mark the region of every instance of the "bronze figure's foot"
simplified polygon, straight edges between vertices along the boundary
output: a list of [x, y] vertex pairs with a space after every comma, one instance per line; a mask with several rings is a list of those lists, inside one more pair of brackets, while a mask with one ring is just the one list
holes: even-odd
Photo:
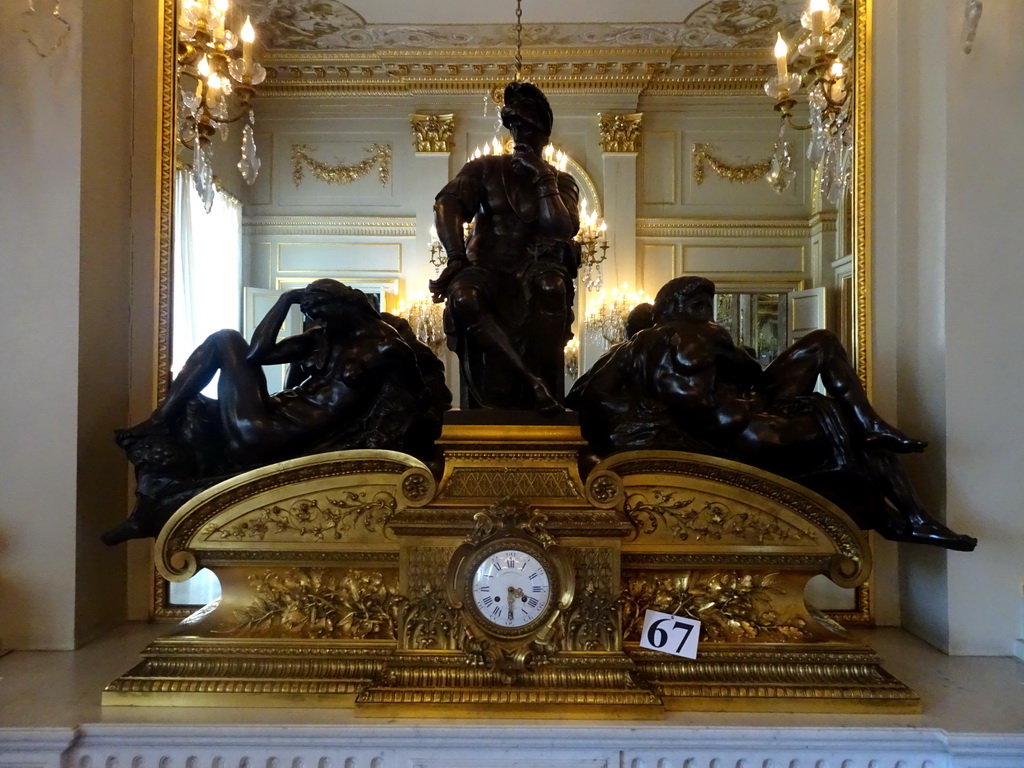
[[112, 529], [102, 534], [101, 541], [108, 546], [113, 546], [122, 543], [131, 539], [143, 538], [151, 535], [143, 530], [138, 520], [133, 517], [129, 517]]
[[912, 438], [896, 428], [881, 421], [877, 421], [867, 427], [865, 439], [868, 444], [900, 453], [923, 452], [927, 446], [927, 442]]
[[550, 416], [560, 414], [565, 412], [564, 406], [558, 402], [550, 392], [546, 385], [541, 380], [536, 379], [533, 383], [536, 407], [537, 411], [543, 415]]
[[958, 534], [939, 522], [932, 520], [916, 522], [906, 532], [891, 538], [900, 541], [929, 544], [957, 551], [973, 551], [977, 544], [977, 539], [968, 535]]

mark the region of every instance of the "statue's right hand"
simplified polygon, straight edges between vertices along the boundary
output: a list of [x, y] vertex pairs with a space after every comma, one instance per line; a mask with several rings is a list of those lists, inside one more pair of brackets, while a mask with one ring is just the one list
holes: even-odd
[[305, 288], [296, 288], [284, 291], [280, 296], [279, 301], [291, 305], [300, 303], [305, 294]]
[[452, 280], [464, 267], [466, 263], [463, 259], [450, 261], [438, 277], [434, 280], [429, 281], [428, 286], [430, 292], [434, 303], [441, 303], [446, 300], [449, 287]]

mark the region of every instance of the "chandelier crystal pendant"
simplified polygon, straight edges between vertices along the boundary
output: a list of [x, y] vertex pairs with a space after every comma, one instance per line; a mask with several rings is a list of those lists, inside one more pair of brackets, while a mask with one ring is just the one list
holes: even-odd
[[[774, 109], [780, 113], [782, 123], [772, 159], [772, 168], [767, 177], [770, 184], [780, 193], [788, 187], [795, 175], [790, 167], [791, 159], [789, 145], [785, 137], [786, 128], [811, 131], [807, 157], [819, 170], [823, 194], [834, 204], [838, 202], [849, 184], [852, 159], [853, 136], [851, 106], [852, 84], [847, 76], [849, 62], [842, 59], [836, 51], [845, 38], [845, 30], [840, 24], [842, 16], [840, 8], [827, 0], [810, 0], [809, 9], [802, 14], [801, 23], [808, 33], [798, 46], [800, 72], [789, 72], [789, 48], [779, 33], [774, 51], [778, 73], [764, 85], [765, 93], [775, 101]], [[798, 101], [793, 97], [803, 85], [806, 89], [810, 120], [808, 125], [797, 124], [792, 115]]]
[[238, 35], [226, 26], [229, 9], [228, 0], [183, 0], [178, 21], [177, 72], [177, 140], [193, 151], [192, 181], [208, 213], [212, 208], [215, 191], [212, 166], [214, 137], [227, 138], [228, 124], [244, 119], [238, 168], [244, 180], [251, 186], [256, 181], [260, 166], [253, 133], [254, 117], [252, 106], [255, 89], [266, 77], [265, 68], [253, 61], [255, 33], [248, 16]]

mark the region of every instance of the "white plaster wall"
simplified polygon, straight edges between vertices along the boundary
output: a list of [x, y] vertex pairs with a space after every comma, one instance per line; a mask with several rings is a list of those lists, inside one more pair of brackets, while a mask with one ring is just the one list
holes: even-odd
[[100, 535], [125, 518], [124, 492], [127, 482], [125, 457], [112, 438], [114, 430], [128, 425], [129, 335], [129, 290], [131, 275], [131, 180], [132, 48], [132, 0], [90, 0], [83, 10], [83, 48], [79, 283], [78, 462], [75, 641], [77, 646], [125, 619], [125, 547], [110, 548], [100, 542]]
[[1024, 89], [1014, 74], [1024, 62], [1019, 36], [1024, 27], [1024, 6], [1017, 3], [987, 4], [974, 52], [968, 56], [958, 49], [963, 4], [956, 0], [940, 5], [922, 0], [902, 0], [897, 4], [875, 3], [875, 277], [876, 401], [899, 413], [900, 423], [933, 442], [928, 452], [912, 464], [922, 494], [952, 526], [981, 540], [974, 555], [904, 547], [901, 556], [904, 574], [903, 614], [905, 626], [952, 654], [1009, 655], [1020, 632], [1020, 600], [1024, 569], [1024, 483], [1019, 438], [1024, 430], [1024, 412], [1019, 406], [1019, 383], [1024, 373], [1024, 315], [1018, 306], [1024, 283], [1024, 219], [1019, 212], [1024, 156], [1019, 137], [1024, 111]]
[[[161, 53], [162, 5], [156, 2], [135, 3], [132, 9], [133, 43], [131, 75], [133, 91], [131, 162], [131, 253], [130, 280], [126, 291], [129, 303], [128, 372], [129, 424], [137, 423], [150, 414], [156, 403], [156, 343], [159, 319], [156, 312], [158, 284], [157, 269], [161, 235], [159, 215], [161, 199], [157, 172], [161, 116], [159, 65]], [[127, 605], [128, 619], [143, 620], [150, 618], [152, 604], [153, 572], [152, 542], [146, 540], [127, 542], [126, 552], [129, 563]], [[122, 493], [124, 503], [121, 508], [125, 515], [133, 500], [132, 490], [126, 487]], [[126, 478], [131, 474], [126, 462], [123, 472]]]
[[0, 97], [0, 162], [4, 182], [0, 189], [0, 240], [5, 246], [0, 265], [0, 305], [5, 313], [0, 335], [4, 359], [0, 374], [0, 636], [8, 648], [70, 648], [123, 618], [123, 552], [103, 551], [97, 539], [104, 526], [124, 515], [125, 462], [111, 446], [111, 430], [126, 418], [128, 244], [130, 236], [129, 194], [131, 13], [127, 0], [61, 3], [61, 13], [72, 28], [63, 46], [45, 58], [38, 55], [22, 31], [27, 4], [6, 4], [0, 12], [0, 67], [6, 74]]
[[0, 637], [7, 648], [71, 648], [74, 640], [77, 452], [79, 227], [81, 147], [82, 3], [71, 1], [60, 5], [73, 30], [63, 47], [46, 59], [38, 56], [21, 31], [26, 3], [0, 5], [0, 71], [5, 72], [0, 97], [0, 167], [4, 179], [0, 189], [0, 305], [5, 315], [0, 327], [0, 457]]
[[981, 541], [975, 558], [949, 556], [950, 653], [1008, 655], [1019, 632], [1021, 587], [1024, 582], [1024, 456], [1021, 446], [1024, 424], [1020, 385], [1024, 377], [1024, 312], [1020, 306], [1024, 282], [1022, 194], [1024, 187], [1024, 152], [1020, 133], [1024, 122], [1024, 86], [1017, 74], [1024, 69], [1024, 3], [987, 3], [974, 51], [968, 56], [958, 52], [962, 3], [948, 4], [947, 49], [953, 51], [948, 69], [946, 262], [947, 517], [951, 525], [973, 531]]

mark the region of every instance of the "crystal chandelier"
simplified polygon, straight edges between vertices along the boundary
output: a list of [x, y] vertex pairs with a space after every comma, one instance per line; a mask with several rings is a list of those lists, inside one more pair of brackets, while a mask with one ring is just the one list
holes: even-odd
[[401, 301], [394, 313], [408, 321], [416, 337], [430, 348], [435, 354], [440, 356], [446, 340], [443, 325], [443, 305], [434, 303], [428, 295], [426, 293], [408, 296], [405, 300]]
[[[842, 60], [836, 52], [845, 37], [845, 29], [839, 25], [841, 14], [840, 8], [827, 0], [810, 0], [809, 9], [802, 14], [801, 24], [809, 33], [798, 45], [802, 72], [789, 72], [789, 49], [780, 33], [775, 48], [777, 74], [764, 85], [767, 95], [776, 101], [774, 109], [780, 113], [782, 122], [772, 159], [772, 166], [767, 177], [770, 184], [780, 193], [787, 188], [796, 175], [791, 166], [791, 155], [785, 135], [786, 128], [812, 131], [807, 156], [819, 170], [823, 194], [835, 205], [849, 184], [853, 142], [851, 85], [846, 74], [850, 62]], [[802, 85], [806, 88], [810, 117], [809, 125], [801, 125], [794, 121], [792, 112], [797, 103], [794, 97]]]
[[[599, 224], [597, 211], [588, 211], [587, 199], [581, 199], [579, 210], [580, 227], [574, 239], [581, 247], [580, 279], [588, 290], [600, 290], [603, 282], [601, 265], [606, 259], [606, 253], [609, 247], [607, 239], [607, 226], [603, 219]], [[467, 157], [467, 162], [484, 156], [508, 154], [513, 154], [514, 146], [510, 136], [503, 143], [495, 136], [490, 142], [478, 147]], [[561, 172], [566, 172], [571, 160], [568, 154], [549, 143], [544, 148], [542, 153], [544, 160]], [[433, 239], [431, 249], [431, 265], [439, 266], [435, 259]], [[432, 232], [432, 238], [436, 237], [436, 232]]]
[[589, 338], [612, 345], [626, 340], [626, 326], [629, 315], [636, 306], [645, 303], [652, 303], [651, 297], [643, 291], [628, 291], [628, 286], [624, 283], [621, 290], [615, 289], [609, 295], [602, 290], [591, 308], [588, 308], [584, 321], [584, 328]]
[[212, 141], [215, 134], [226, 140], [229, 124], [245, 118], [241, 144], [241, 159], [236, 166], [249, 186], [255, 182], [260, 166], [253, 135], [254, 118], [251, 104], [255, 86], [263, 82], [267, 71], [253, 60], [254, 30], [248, 16], [238, 35], [226, 26], [229, 0], [182, 0], [178, 24], [177, 73], [177, 135], [180, 142], [193, 151], [193, 182], [207, 212], [211, 211], [215, 192], [212, 163], [213, 150]]

